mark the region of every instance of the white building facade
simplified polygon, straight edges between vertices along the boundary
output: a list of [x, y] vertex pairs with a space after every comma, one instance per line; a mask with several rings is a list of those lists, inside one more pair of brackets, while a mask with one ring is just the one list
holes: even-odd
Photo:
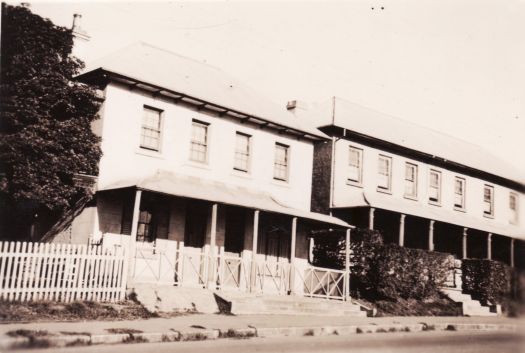
[[524, 178], [517, 172], [478, 147], [452, 137], [399, 120], [334, 97], [328, 104], [318, 106], [309, 112], [311, 118], [319, 121], [320, 130], [332, 136], [332, 141], [318, 145], [314, 171], [313, 210], [329, 213], [360, 227], [381, 230], [387, 241], [413, 247], [453, 253], [459, 258], [493, 258], [514, 266], [518, 253], [516, 241], [525, 239], [525, 207]]
[[[129, 248], [130, 260], [129, 271], [130, 283], [150, 283], [280, 294], [292, 293], [346, 299], [348, 272], [315, 268], [309, 264], [310, 236], [315, 230], [330, 229], [349, 230], [351, 226], [337, 218], [310, 211], [314, 144], [328, 139], [323, 133], [283, 109], [277, 108], [217, 69], [140, 42], [96, 63], [77, 79], [98, 86], [104, 97], [99, 119], [92, 128], [101, 138], [102, 157], [100, 161], [95, 200], [77, 216], [68, 233], [72, 242], [86, 242], [99, 243], [108, 248], [123, 246]], [[332, 285], [329, 291], [318, 278], [325, 276]], [[318, 283], [312, 288], [313, 276]]]

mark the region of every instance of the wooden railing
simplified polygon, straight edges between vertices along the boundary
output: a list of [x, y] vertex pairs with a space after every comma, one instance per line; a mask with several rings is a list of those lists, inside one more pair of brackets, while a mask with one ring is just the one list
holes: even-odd
[[296, 281], [298, 280], [302, 282], [303, 286], [303, 295], [309, 297], [316, 297], [339, 300], [346, 300], [348, 288], [348, 278], [347, 271], [324, 268], [307, 265], [307, 266], [300, 268], [296, 267], [295, 270]]
[[76, 300], [88, 300], [113, 302], [123, 300], [125, 296], [128, 260], [124, 248], [117, 249], [113, 251], [97, 246], [66, 244], [32, 243], [20, 242], [0, 242], [0, 299], [13, 301], [48, 300], [68, 302]]

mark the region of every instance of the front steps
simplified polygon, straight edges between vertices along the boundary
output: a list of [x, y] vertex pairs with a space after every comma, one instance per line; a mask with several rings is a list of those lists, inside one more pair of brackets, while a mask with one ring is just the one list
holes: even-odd
[[225, 302], [229, 309], [229, 312], [236, 315], [251, 314], [302, 315], [339, 316], [367, 317], [366, 311], [362, 311], [360, 306], [351, 302], [347, 302], [317, 298], [310, 298], [299, 296], [258, 295], [253, 295], [242, 293], [238, 293], [216, 292], [217, 296]]
[[463, 315], [468, 316], [498, 316], [497, 309], [493, 312], [491, 307], [486, 306], [482, 305], [479, 301], [472, 299], [471, 295], [466, 294], [462, 293], [461, 289], [453, 288], [441, 288], [442, 293], [446, 295], [452, 300], [457, 303], [461, 303]]
[[212, 291], [201, 288], [194, 288], [178, 287], [171, 285], [162, 285], [141, 283], [130, 286], [131, 292], [135, 294], [136, 298], [145, 308], [151, 312], [190, 312], [213, 313], [219, 312], [218, 306]]

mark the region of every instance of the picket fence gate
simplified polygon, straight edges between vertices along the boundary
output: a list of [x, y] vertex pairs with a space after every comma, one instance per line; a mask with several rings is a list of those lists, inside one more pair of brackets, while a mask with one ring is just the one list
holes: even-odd
[[20, 242], [0, 242], [0, 300], [15, 301], [25, 301], [48, 300], [66, 302], [78, 300], [86, 300], [104, 302], [115, 302], [125, 299], [128, 260], [125, 248], [104, 249], [100, 246], [69, 244], [59, 244]]

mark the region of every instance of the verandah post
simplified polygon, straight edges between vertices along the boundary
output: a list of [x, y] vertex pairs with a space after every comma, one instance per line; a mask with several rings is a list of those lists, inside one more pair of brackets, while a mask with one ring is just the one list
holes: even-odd
[[256, 265], [257, 267], [256, 261], [257, 247], [258, 239], [259, 217], [259, 210], [254, 210], [253, 228], [252, 251], [252, 258], [250, 276], [250, 292], [255, 292], [256, 286]]
[[344, 296], [345, 296], [344, 300], [350, 300], [350, 248], [351, 232], [351, 228], [346, 229], [345, 248], [345, 275], [346, 279], [345, 283]]
[[488, 260], [492, 260], [492, 233], [488, 233], [487, 236], [487, 258]]
[[131, 278], [134, 274], [135, 269], [136, 241], [138, 229], [138, 225], [140, 209], [140, 204], [141, 200], [142, 190], [137, 189], [135, 195], [134, 206], [133, 211], [132, 226], [129, 245], [129, 259], [128, 276]]
[[212, 206], [211, 220], [210, 239], [210, 262], [211, 260], [210, 272], [208, 278], [208, 288], [215, 289], [216, 283], [216, 277], [217, 279], [216, 273], [217, 265], [216, 267], [217, 257], [216, 244], [217, 222], [217, 218], [218, 204], [214, 203]]
[[463, 228], [462, 245], [462, 258], [465, 259], [467, 258], [467, 236], [468, 228], [464, 227], [466, 228]]
[[290, 292], [291, 294], [295, 294], [295, 262], [296, 246], [297, 224], [297, 217], [293, 217], [292, 221], [291, 236], [290, 262]]
[[405, 214], [401, 214], [400, 217], [399, 236], [399, 246], [404, 246], [404, 242], [405, 224], [405, 219], [406, 215]]
[[434, 225], [435, 221], [434, 220], [430, 220], [429, 226], [428, 245], [428, 250], [430, 251], [434, 251]]

